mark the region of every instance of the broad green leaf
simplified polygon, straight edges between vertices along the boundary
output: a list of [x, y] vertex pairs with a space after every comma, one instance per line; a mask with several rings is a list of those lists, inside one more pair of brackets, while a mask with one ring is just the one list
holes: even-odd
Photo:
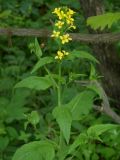
[[52, 84], [49, 78], [47, 77], [43, 77], [31, 76], [27, 78], [22, 80], [23, 81], [18, 82], [15, 86], [15, 88], [22, 88], [20, 87], [24, 88], [22, 87], [26, 88], [38, 90], [45, 90], [50, 87], [52, 86]]
[[119, 19], [120, 21], [120, 12], [116, 12], [118, 13], [108, 13], [101, 15], [90, 17], [87, 19], [87, 25], [90, 25], [91, 27], [92, 28], [96, 30], [96, 29], [100, 28], [102, 31], [107, 25], [109, 29], [112, 25], [113, 24], [117, 22]]
[[69, 143], [70, 135], [71, 125], [72, 121], [72, 117], [70, 111], [65, 107], [61, 107], [63, 106], [59, 107], [56, 107], [53, 111], [53, 115], [59, 125], [60, 129], [62, 132], [65, 139], [67, 143]]
[[99, 124], [92, 126], [89, 128], [88, 127], [87, 133], [89, 137], [93, 137], [93, 138], [97, 137], [103, 133], [111, 129], [113, 129], [117, 127], [118, 127], [118, 125], [110, 124]]
[[34, 43], [35, 47], [35, 55], [36, 55], [38, 59], [40, 59], [42, 55], [42, 51], [38, 42], [37, 38], [35, 38], [35, 45]]
[[45, 58], [41, 58], [36, 64], [31, 72], [32, 73], [33, 73], [38, 70], [38, 69], [46, 64], [48, 64], [52, 62], [53, 62], [54, 59], [51, 57], [43, 57]]
[[12, 159], [13, 160], [53, 160], [55, 155], [55, 153], [53, 145], [47, 141], [34, 141], [36, 142], [32, 142], [24, 145], [20, 148], [17, 150]]
[[68, 109], [69, 107], [70, 112], [71, 110], [73, 120], [79, 120], [81, 117], [81, 115], [85, 115], [88, 114], [91, 109], [92, 109], [93, 105], [93, 99], [95, 95], [95, 92], [89, 90], [85, 90], [87, 91], [84, 91], [75, 96], [69, 103], [65, 105]]
[[85, 51], [74, 50], [68, 55], [68, 59], [72, 59], [70, 60], [77, 58], [82, 58], [87, 59], [93, 62], [98, 63], [99, 63], [97, 59], [89, 53]]
[[72, 152], [79, 146], [83, 145], [87, 143], [88, 143], [88, 138], [86, 134], [84, 133], [82, 133], [79, 135], [78, 136], [71, 146], [70, 146], [68, 154], [69, 153], [70, 154]]

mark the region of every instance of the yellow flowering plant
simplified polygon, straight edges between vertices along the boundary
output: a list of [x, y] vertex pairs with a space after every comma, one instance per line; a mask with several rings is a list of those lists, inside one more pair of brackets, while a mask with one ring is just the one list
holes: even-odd
[[[31, 159], [29, 160], [34, 160], [34, 158], [37, 160], [41, 159], [50, 160], [65, 160], [66, 158], [73, 159], [75, 158], [73, 153], [77, 147], [81, 144], [89, 143], [89, 138], [93, 135], [89, 135], [86, 133], [82, 133], [82, 137], [81, 135], [75, 138], [71, 138], [72, 122], [80, 120], [83, 116], [88, 114], [93, 103], [93, 99], [96, 95], [96, 93], [92, 91], [87, 89], [82, 92], [78, 93], [73, 97], [67, 103], [63, 101], [63, 93], [65, 88], [71, 88], [71, 84], [75, 79], [80, 78], [81, 74], [72, 73], [68, 73], [64, 76], [62, 65], [65, 61], [72, 61], [77, 58], [84, 58], [89, 60], [93, 62], [98, 62], [95, 58], [88, 53], [84, 51], [78, 51], [74, 50], [69, 52], [67, 45], [67, 51], [65, 46], [71, 42], [72, 38], [68, 31], [72, 29], [76, 29], [74, 22], [74, 16], [75, 12], [71, 9], [67, 7], [61, 7], [55, 8], [52, 13], [56, 16], [57, 20], [55, 22], [53, 31], [50, 37], [57, 42], [58, 46], [56, 53], [52, 56], [48, 56], [44, 57], [38, 41], [36, 37], [34, 42], [28, 46], [33, 54], [34, 52], [38, 59], [38, 61], [33, 68], [31, 73], [32, 75], [24, 79], [15, 85], [15, 88], [25, 87], [33, 90], [42, 91], [46, 90], [50, 88], [50, 91], [57, 95], [57, 105], [52, 107], [52, 113], [49, 113], [51, 117], [52, 125], [48, 127], [48, 132], [45, 128], [45, 135], [41, 137], [40, 128], [37, 129], [37, 124], [39, 123], [38, 114], [36, 119], [30, 124], [34, 124], [34, 128], [37, 133], [40, 133], [39, 141], [32, 142], [25, 145], [18, 149], [14, 155], [12, 160], [18, 160], [17, 158], [22, 155], [21, 159], [26, 160]], [[35, 72], [43, 67], [45, 71], [45, 76], [36, 76]], [[52, 69], [49, 69], [49, 66], [52, 62]], [[58, 72], [54, 71], [54, 64]], [[93, 72], [91, 72], [91, 77], [93, 77]], [[80, 141], [80, 144], [77, 142]]]
[[[76, 26], [74, 24], [74, 19], [73, 17], [75, 13], [72, 9], [65, 7], [60, 7], [62, 8], [58, 7], [60, 8], [55, 8], [53, 12], [51, 12], [57, 16], [57, 20], [54, 25], [54, 29], [52, 34], [51, 37], [53, 37], [55, 39], [59, 46], [59, 49], [56, 56], [55, 55], [55, 59], [57, 59], [62, 60], [66, 55], [66, 51], [64, 52], [61, 51], [65, 44], [70, 42], [72, 39], [69, 33], [66, 32], [69, 31], [71, 29], [76, 29]], [[69, 53], [69, 52], [67, 52], [68, 53], [67, 56]]]

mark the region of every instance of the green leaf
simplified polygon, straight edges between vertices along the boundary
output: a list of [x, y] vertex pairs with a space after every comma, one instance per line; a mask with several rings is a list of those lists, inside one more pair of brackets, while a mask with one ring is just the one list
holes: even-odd
[[116, 150], [111, 147], [107, 147], [107, 146], [102, 147], [102, 145], [98, 146], [98, 153], [102, 154], [105, 158], [106, 159], [112, 159], [112, 157], [115, 157], [116, 151]]
[[51, 75], [53, 78], [54, 79], [61, 82], [61, 84], [65, 84], [66, 82], [66, 81], [65, 77], [61, 77], [57, 74], [52, 74], [51, 72]]
[[9, 143], [9, 139], [6, 135], [5, 137], [1, 136], [0, 137], [0, 151], [4, 151], [8, 145]]
[[35, 38], [35, 55], [36, 55], [38, 59], [40, 59], [42, 55], [42, 51], [38, 42], [37, 38]]
[[65, 105], [68, 109], [69, 107], [70, 112], [71, 110], [73, 120], [79, 120], [81, 117], [81, 115], [85, 115], [88, 114], [91, 109], [92, 109], [93, 105], [93, 99], [95, 95], [95, 92], [87, 90], [88, 91], [82, 91], [84, 92], [80, 93], [73, 98], [69, 103]]
[[34, 141], [36, 142], [32, 142], [24, 145], [20, 148], [17, 150], [12, 159], [13, 160], [53, 160], [55, 155], [54, 148], [52, 144], [47, 141]]
[[67, 143], [69, 143], [70, 135], [71, 125], [72, 121], [72, 117], [70, 111], [65, 107], [56, 107], [53, 111], [53, 115], [59, 125], [60, 129], [62, 132], [65, 139]]
[[113, 23], [116, 23], [119, 19], [120, 21], [120, 12], [116, 12], [118, 13], [108, 13], [101, 15], [89, 17], [87, 20], [87, 25], [90, 25], [91, 27], [92, 28], [96, 30], [96, 29], [100, 28], [102, 31], [107, 25], [109, 29], [111, 27]]
[[26, 124], [30, 124], [29, 123], [33, 125], [34, 126], [35, 126], [39, 123], [40, 119], [40, 116], [37, 111], [33, 111], [27, 116], [28, 120], [28, 123]]
[[18, 82], [15, 86], [15, 88], [22, 88], [20, 87], [24, 88], [22, 87], [26, 88], [38, 90], [45, 90], [50, 87], [52, 86], [52, 84], [49, 78], [47, 77], [43, 77], [31, 76], [27, 78], [22, 80], [23, 81]]
[[[88, 85], [87, 88], [94, 91], [94, 93], [95, 91], [97, 95], [98, 94], [100, 98], [103, 98], [103, 93], [100, 87], [99, 89], [97, 85], [93, 83], [93, 84]], [[98, 83], [99, 83], [99, 82], [98, 81]]]
[[25, 132], [21, 130], [20, 133], [19, 137], [17, 138], [20, 140], [25, 142], [26, 144], [28, 142], [31, 136], [31, 135], [30, 131], [29, 133], [25, 133]]
[[16, 129], [12, 127], [7, 127], [6, 129], [10, 138], [10, 140], [13, 140], [18, 138], [18, 134]]
[[27, 110], [28, 110], [27, 107], [24, 106], [26, 105], [28, 96], [30, 96], [30, 91], [25, 89], [18, 89], [20, 90], [16, 90], [12, 98], [9, 103], [5, 106], [6, 117], [5, 121], [8, 123], [12, 122], [14, 120], [19, 120], [24, 119], [24, 115]]
[[2, 135], [6, 134], [6, 132], [5, 128], [0, 127], [0, 135]]
[[93, 57], [95, 56], [93, 56], [89, 53], [85, 51], [73, 50], [68, 56], [67, 58], [72, 60], [76, 58], [82, 58], [87, 59], [93, 62], [98, 63], [99, 63], [97, 59], [95, 58]]
[[11, 10], [5, 10], [1, 13], [0, 14], [0, 18], [8, 18], [10, 16], [11, 12]]
[[[1, 96], [0, 99], [0, 121], [3, 120], [1, 121], [5, 121], [6, 117], [6, 113], [7, 115], [6, 111], [6, 107], [9, 103], [9, 100], [6, 98]], [[1, 133], [1, 128], [0, 131]]]
[[113, 129], [117, 127], [118, 127], [118, 125], [110, 124], [99, 124], [92, 126], [89, 128], [88, 127], [87, 133], [89, 137], [93, 137], [93, 138], [97, 137], [103, 133], [111, 129]]
[[71, 146], [70, 147], [68, 152], [69, 154], [75, 150], [78, 146], [83, 145], [87, 143], [88, 143], [88, 138], [86, 134], [84, 133], [82, 133], [79, 135], [78, 136]]
[[97, 75], [96, 72], [95, 67], [91, 62], [91, 67], [89, 79], [92, 80], [93, 80], [97, 79]]
[[38, 70], [38, 69], [46, 64], [48, 64], [52, 62], [53, 62], [54, 59], [51, 57], [43, 57], [45, 58], [41, 58], [36, 64], [31, 72], [32, 73], [33, 73]]

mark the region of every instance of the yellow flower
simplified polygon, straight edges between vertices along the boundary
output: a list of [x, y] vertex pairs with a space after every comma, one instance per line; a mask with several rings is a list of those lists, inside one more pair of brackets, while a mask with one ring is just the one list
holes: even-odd
[[52, 35], [50, 36], [53, 37], [58, 38], [60, 34], [60, 33], [61, 32], [57, 31], [54, 30]]
[[64, 18], [65, 16], [65, 14], [63, 10], [61, 10], [60, 6], [59, 8], [55, 8], [53, 12], [52, 13], [56, 14], [60, 20]]
[[68, 35], [70, 34], [66, 34], [62, 36], [60, 36], [60, 38], [62, 42], [62, 44], [68, 43], [71, 39], [72, 41], [72, 38]]
[[69, 52], [67, 52], [63, 50], [61, 51], [57, 51], [57, 56], [55, 56], [55, 59], [60, 59], [61, 61], [64, 57], [65, 56], [69, 55]]
[[76, 29], [76, 26], [75, 25], [71, 25], [69, 28], [69, 29], [74, 28], [72, 29]]
[[66, 19], [67, 24], [68, 24], [71, 25], [69, 24], [73, 25], [74, 19], [69, 16], [67, 16]]
[[60, 12], [61, 8], [59, 7], [60, 8], [55, 8], [53, 12], [51, 12], [58, 15]]
[[60, 11], [57, 15], [59, 16], [57, 17], [61, 20], [65, 18], [64, 17], [67, 15], [63, 12], [65, 11]]
[[65, 23], [61, 21], [57, 21], [59, 22], [55, 23], [55, 27], [56, 25], [60, 30], [64, 24]]
[[67, 13], [67, 15], [73, 15], [75, 12], [71, 9], [69, 9]]
[[57, 56], [55, 56], [55, 59], [60, 59], [61, 60], [64, 56], [64, 55], [61, 51], [57, 51]]
[[62, 53], [63, 51], [64, 55], [67, 55], [65, 56], [69, 55], [69, 52], [67, 52], [63, 50]]

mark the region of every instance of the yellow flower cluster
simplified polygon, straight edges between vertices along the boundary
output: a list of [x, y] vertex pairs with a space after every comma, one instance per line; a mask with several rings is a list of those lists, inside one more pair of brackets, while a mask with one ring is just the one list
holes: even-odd
[[67, 52], [63, 50], [61, 51], [57, 51], [57, 56], [55, 56], [55, 59], [60, 59], [61, 61], [64, 57], [65, 56], [69, 55], [69, 52]]
[[63, 8], [58, 7], [60, 8], [55, 8], [53, 12], [52, 13], [56, 14], [58, 16], [59, 20], [63, 20], [64, 21], [69, 25], [74, 26], [74, 28], [76, 28], [73, 23], [74, 23], [74, 19], [73, 16], [75, 13], [73, 10], [66, 7], [61, 7]]
[[54, 30], [52, 35], [50, 36], [53, 37], [58, 38], [60, 34], [60, 33], [61, 32], [57, 31]]
[[[51, 36], [52, 37], [56, 39], [59, 43], [60, 44], [65, 45], [63, 44], [67, 43], [72, 40], [72, 39], [68, 33], [66, 33], [66, 31], [72, 28], [72, 29], [76, 29], [76, 26], [74, 24], [74, 20], [73, 16], [75, 13], [73, 10], [66, 7], [58, 7], [60, 8], [55, 8], [53, 12], [52, 13], [56, 15], [57, 15], [58, 19], [54, 26], [55, 26], [55, 27]], [[69, 53], [63, 50], [64, 51], [60, 51], [60, 49], [57, 53], [57, 57], [56, 55], [55, 59], [60, 59], [60, 60], [64, 58], [64, 56], [69, 54]]]
[[68, 43], [71, 39], [72, 41], [72, 38], [68, 35], [70, 34], [65, 34], [62, 36], [60, 36], [60, 38], [62, 42], [62, 44]]
[[55, 26], [57, 26], [60, 30], [64, 24], [65, 23], [59, 20], [56, 24], [55, 22]]
[[61, 33], [61, 30], [65, 28], [65, 30], [73, 28], [74, 29], [76, 29], [76, 26], [74, 24], [74, 20], [73, 16], [75, 12], [73, 10], [66, 7], [60, 7], [62, 8], [58, 7], [60, 8], [55, 8], [53, 12], [51, 12], [57, 15], [59, 20], [55, 23], [55, 27], [57, 27], [53, 32], [51, 36], [51, 37], [58, 38], [60, 39], [62, 44], [68, 43], [71, 39], [72, 41], [72, 39], [69, 34], [64, 34], [64, 32]]
[[61, 32], [57, 31], [54, 30], [51, 36], [51, 37], [58, 38], [60, 39], [62, 44], [68, 43], [68, 42], [72, 40], [72, 39], [69, 34], [66, 34], [60, 35], [60, 33]]

